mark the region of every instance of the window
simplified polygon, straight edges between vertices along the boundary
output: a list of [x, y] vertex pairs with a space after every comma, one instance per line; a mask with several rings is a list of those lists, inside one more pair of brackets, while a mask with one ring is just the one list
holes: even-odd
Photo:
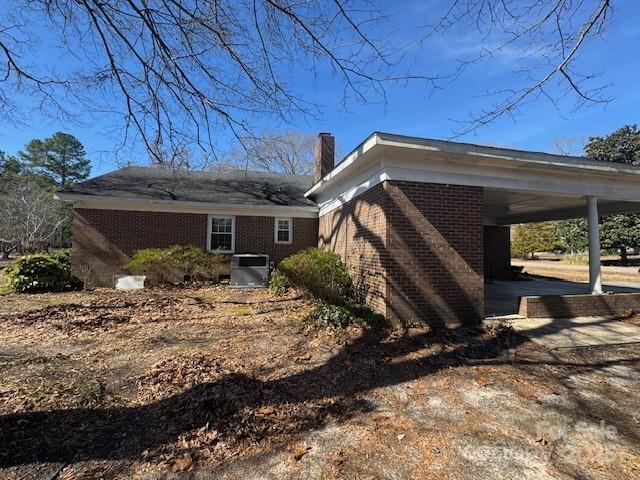
[[292, 244], [292, 219], [288, 218], [275, 218], [275, 244]]
[[223, 252], [230, 253], [234, 252], [235, 240], [235, 217], [209, 216], [209, 229], [208, 250], [219, 250]]

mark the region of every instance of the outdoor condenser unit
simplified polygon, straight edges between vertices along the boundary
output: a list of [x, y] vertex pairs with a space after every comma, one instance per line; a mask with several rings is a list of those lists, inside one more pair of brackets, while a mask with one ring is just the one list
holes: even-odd
[[232, 256], [231, 264], [230, 287], [267, 287], [269, 278], [269, 256], [258, 254], [238, 254]]

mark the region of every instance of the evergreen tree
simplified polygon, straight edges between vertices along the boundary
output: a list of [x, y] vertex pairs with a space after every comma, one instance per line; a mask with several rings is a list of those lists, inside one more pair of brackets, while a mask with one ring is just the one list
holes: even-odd
[[603, 218], [600, 228], [600, 234], [601, 246], [604, 248], [615, 249], [619, 250], [622, 262], [626, 264], [627, 258], [627, 248], [640, 248], [640, 214], [617, 214], [608, 216]]
[[65, 186], [86, 179], [90, 172], [90, 161], [86, 157], [86, 153], [83, 146], [73, 135], [59, 132], [44, 140], [34, 139], [27, 144], [24, 152], [20, 152], [19, 155], [23, 162], [36, 173], [48, 177], [58, 186]]
[[514, 254], [520, 256], [525, 257], [529, 255], [533, 260], [535, 252], [550, 251], [554, 249], [558, 243], [558, 237], [552, 222], [537, 222], [539, 223], [522, 224], [516, 225], [513, 232], [511, 247]]
[[[585, 147], [585, 154], [589, 157], [599, 160], [630, 164], [640, 165], [640, 130], [637, 125], [626, 125], [609, 135], [600, 137], [592, 137]], [[601, 219], [600, 234], [601, 243], [603, 248], [614, 248], [619, 250], [622, 261], [626, 262], [627, 258], [626, 249], [640, 247], [640, 214], [620, 214], [606, 216]]]
[[21, 162], [14, 156], [8, 155], [3, 151], [0, 151], [0, 179], [4, 179], [19, 176], [23, 174], [25, 169]]
[[585, 218], [578, 218], [558, 221], [554, 222], [554, 227], [558, 238], [562, 246], [571, 254], [575, 254], [586, 250], [588, 246], [587, 221]]

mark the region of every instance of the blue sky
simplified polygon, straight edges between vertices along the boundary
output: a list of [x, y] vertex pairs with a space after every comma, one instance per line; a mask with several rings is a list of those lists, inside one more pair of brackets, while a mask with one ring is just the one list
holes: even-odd
[[[372, 104], [349, 103], [346, 110], [342, 103], [342, 84], [327, 70], [321, 71], [314, 76], [305, 69], [291, 72], [291, 83], [310, 100], [319, 105], [322, 118], [293, 118], [290, 124], [283, 125], [266, 118], [261, 121], [262, 127], [269, 130], [292, 129], [310, 132], [329, 131], [336, 136], [340, 153], [346, 153], [372, 132], [379, 131], [436, 138], [450, 139], [470, 114], [490, 106], [491, 100], [485, 97], [486, 93], [502, 86], [518, 84], [521, 80], [513, 72], [519, 65], [521, 51], [512, 49], [467, 69], [457, 79], [440, 81], [438, 89], [432, 90], [423, 84], [389, 85], [386, 102], [379, 98]], [[515, 119], [503, 118], [477, 131], [455, 140], [541, 151], [556, 151], [553, 141], [565, 137], [575, 137], [580, 143], [590, 136], [606, 134], [625, 124], [639, 123], [640, 101], [640, 57], [637, 53], [640, 43], [640, 16], [634, 0], [617, 1], [606, 36], [591, 43], [581, 54], [579, 68], [602, 73], [598, 84], [610, 84], [608, 93], [614, 97], [609, 104], [585, 107], [573, 112], [571, 103], [563, 103], [560, 113], [548, 102], [540, 100], [522, 107]], [[92, 161], [92, 174], [96, 175], [117, 168], [113, 153], [114, 138], [109, 134], [110, 126], [118, 121], [110, 115], [89, 115], [83, 112], [76, 112], [83, 125], [56, 123], [35, 112], [28, 116], [26, 126], [0, 125], [0, 149], [10, 153], [18, 152], [31, 138], [43, 138], [59, 130], [72, 133], [84, 144]], [[479, 37], [470, 34], [429, 39], [421, 48], [413, 48], [407, 52], [406, 62], [412, 62], [421, 72], [446, 74], [455, 70], [457, 58], [469, 58], [480, 51]], [[402, 44], [419, 35], [419, 27], [426, 22], [431, 14], [426, 2], [412, 1], [394, 2], [388, 11], [393, 17], [383, 35], [393, 35], [396, 44]], [[142, 150], [130, 152], [132, 162], [143, 162], [147, 159]], [[75, 60], [62, 58], [62, 62]]]

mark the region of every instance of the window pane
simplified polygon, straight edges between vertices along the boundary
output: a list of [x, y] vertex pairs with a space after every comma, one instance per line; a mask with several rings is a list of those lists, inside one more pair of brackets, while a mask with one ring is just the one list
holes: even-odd
[[211, 238], [211, 249], [213, 250], [217, 249], [226, 250], [231, 250], [232, 244], [232, 238], [231, 234], [221, 233], [223, 234], [217, 233], [212, 233]]
[[228, 218], [212, 218], [212, 233], [232, 233], [232, 219]]
[[281, 242], [288, 242], [289, 240], [289, 231], [287, 230], [278, 230], [277, 235], [278, 241]]
[[213, 250], [218, 249], [228, 251], [232, 251], [232, 240], [233, 222], [232, 218], [216, 217], [211, 217], [211, 244], [210, 248]]

